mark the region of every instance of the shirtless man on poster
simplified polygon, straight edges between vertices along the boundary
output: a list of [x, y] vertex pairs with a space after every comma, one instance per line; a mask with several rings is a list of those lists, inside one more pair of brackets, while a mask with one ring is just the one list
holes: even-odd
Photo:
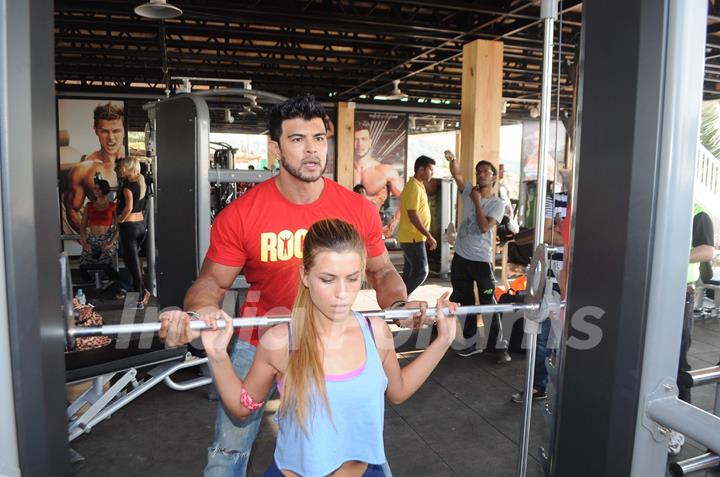
[[[363, 184], [366, 190], [367, 197], [379, 210], [388, 198], [388, 189], [394, 197], [399, 198], [403, 188], [404, 182], [393, 165], [382, 163], [372, 156], [372, 147], [369, 129], [370, 125], [368, 121], [359, 121], [355, 124], [354, 139], [354, 169], [353, 184]], [[391, 236], [399, 220], [401, 210], [397, 206], [393, 219], [383, 227], [383, 235], [387, 237]]]
[[117, 188], [117, 177], [115, 171], [115, 161], [125, 155], [124, 140], [125, 131], [123, 122], [124, 112], [122, 108], [108, 102], [97, 106], [94, 110], [94, 131], [99, 141], [100, 149], [88, 155], [81, 157], [80, 162], [69, 165], [67, 188], [63, 193], [63, 201], [67, 222], [74, 231], [79, 231], [82, 223], [82, 211], [86, 198], [94, 200], [93, 190], [96, 178], [108, 181], [112, 189]]

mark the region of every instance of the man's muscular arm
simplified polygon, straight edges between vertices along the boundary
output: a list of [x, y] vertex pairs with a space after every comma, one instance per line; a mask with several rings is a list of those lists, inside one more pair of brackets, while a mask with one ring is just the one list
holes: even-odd
[[79, 231], [82, 226], [82, 218], [81, 211], [85, 201], [85, 192], [82, 185], [84, 180], [83, 173], [87, 173], [87, 168], [80, 165], [73, 168], [69, 173], [69, 189], [65, 194], [65, 200], [66, 216], [69, 223], [74, 230]]
[[393, 234], [400, 220], [401, 208], [397, 207], [394, 214], [392, 219], [388, 223], [387, 225], [383, 227], [383, 235], [387, 238], [392, 237]]
[[[388, 191], [392, 196], [400, 198], [404, 184], [404, 183], [394, 167], [390, 165], [377, 166], [381, 169], [386, 180], [385, 187], [375, 197], [373, 201], [379, 208], [383, 205], [388, 196]], [[383, 235], [386, 237], [391, 237], [400, 219], [400, 208], [397, 207], [391, 220], [383, 228]]]
[[370, 200], [376, 207], [378, 210], [384, 204], [388, 196], [387, 188], [383, 186], [383, 188], [379, 190], [376, 194], [372, 195]]
[[[206, 258], [203, 263], [198, 277], [186, 294], [184, 301], [184, 310], [198, 313], [202, 319], [211, 318], [220, 319], [220, 304], [225, 294], [241, 270], [241, 267], [233, 267], [222, 265]], [[159, 334], [160, 339], [165, 341], [167, 346], [176, 346], [188, 343], [199, 336], [200, 332], [191, 330], [189, 325], [190, 317], [186, 312], [177, 310], [161, 313], [160, 320], [162, 324]]]
[[390, 193], [395, 197], [400, 197], [401, 194], [404, 187], [404, 184], [401, 178], [396, 169], [392, 166], [386, 166], [388, 169], [387, 177], [388, 179], [387, 185], [388, 184], [390, 189]]
[[368, 258], [366, 268], [367, 278], [369, 283], [376, 292], [376, 298], [381, 309], [400, 308], [417, 308], [421, 310], [413, 316], [408, 318], [396, 321], [396, 323], [402, 327], [411, 327], [416, 328], [420, 326], [424, 323], [427, 302], [421, 301], [407, 301], [407, 290], [400, 276], [391, 262], [387, 250], [383, 254], [377, 257]]
[[88, 207], [86, 204], [85, 208], [84, 213], [82, 217], [82, 222], [79, 230], [80, 236], [80, 243], [84, 250], [90, 252], [91, 248], [87, 242], [87, 235], [86, 231], [88, 224]]
[[198, 277], [186, 294], [184, 301], [184, 306], [185, 310], [191, 310], [200, 313], [204, 309], [209, 309], [218, 310], [224, 296], [241, 270], [241, 267], [231, 267], [214, 262], [206, 258], [203, 263]]
[[406, 300], [407, 294], [407, 290], [400, 276], [391, 262], [387, 250], [377, 257], [368, 258], [366, 267], [366, 271], [368, 282], [376, 292], [376, 296], [379, 306], [384, 309], [389, 308], [394, 302]]

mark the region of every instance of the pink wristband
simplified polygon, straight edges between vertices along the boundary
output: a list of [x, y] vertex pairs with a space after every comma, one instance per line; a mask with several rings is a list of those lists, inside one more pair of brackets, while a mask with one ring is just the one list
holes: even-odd
[[261, 408], [264, 404], [264, 401], [258, 402], [255, 401], [245, 388], [242, 388], [240, 395], [241, 403], [244, 407], [246, 407], [249, 411], [254, 412]]

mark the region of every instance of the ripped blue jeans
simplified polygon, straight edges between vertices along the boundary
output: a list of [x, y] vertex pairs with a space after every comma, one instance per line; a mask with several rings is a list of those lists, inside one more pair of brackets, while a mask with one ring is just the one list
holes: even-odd
[[[204, 470], [204, 477], [245, 477], [250, 453], [255, 439], [258, 433], [265, 406], [243, 420], [238, 420], [231, 418], [220, 400], [218, 400], [215, 432], [212, 446], [208, 450], [208, 462]], [[231, 354], [231, 358], [234, 369], [238, 376], [245, 378], [253, 362], [256, 351], [256, 347], [240, 339], [236, 339]], [[268, 394], [266, 401], [273, 395], [274, 385]]]

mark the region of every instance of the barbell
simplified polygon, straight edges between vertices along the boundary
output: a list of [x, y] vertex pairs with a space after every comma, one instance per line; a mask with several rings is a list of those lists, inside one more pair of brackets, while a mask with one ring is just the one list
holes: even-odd
[[[158, 332], [161, 327], [161, 322], [134, 323], [93, 327], [79, 327], [75, 326], [76, 314], [73, 305], [73, 296], [69, 260], [67, 253], [63, 252], [60, 257], [61, 289], [63, 303], [62, 312], [67, 349], [74, 349], [76, 338], [98, 336], [114, 336]], [[506, 313], [511, 312], [522, 312], [536, 320], [540, 321], [546, 317], [548, 308], [543, 300], [547, 279], [547, 250], [545, 246], [541, 246], [536, 249], [528, 271], [528, 286], [525, 303], [492, 304], [488, 305], [462, 306], [456, 310], [455, 315]], [[282, 323], [290, 323], [290, 315], [269, 316], [232, 318], [233, 328], [244, 328], [267, 327]], [[403, 308], [361, 312], [364, 317], [381, 317], [388, 320], [404, 319], [412, 317], [421, 310]], [[204, 321], [190, 321], [190, 327], [195, 330], [211, 329]], [[425, 313], [426, 318], [437, 316], [437, 309], [428, 307]], [[225, 321], [217, 321], [217, 328], [225, 328]], [[444, 308], [443, 313], [448, 314], [448, 309]]]
[[[154, 333], [159, 331], [161, 327], [161, 322], [152, 322], [148, 323], [138, 323], [100, 326], [96, 327], [71, 327], [68, 334], [74, 338], [97, 336], [113, 336], [140, 333]], [[454, 315], [485, 314], [539, 310], [540, 304], [495, 304], [460, 307], [455, 311]], [[288, 315], [281, 315], [277, 316], [245, 317], [232, 318], [233, 328], [244, 328], [267, 327], [283, 323], [289, 323], [292, 318]], [[365, 317], [380, 317], [391, 320], [409, 318], [419, 312], [419, 308], [405, 308], [397, 309], [360, 312]], [[190, 321], [190, 328], [194, 330], [208, 330], [212, 328], [203, 321]], [[437, 315], [437, 308], [426, 308], [425, 317], [433, 317]], [[217, 328], [222, 329], [226, 326], [225, 321], [217, 320]], [[446, 307], [442, 309], [444, 314], [448, 314], [450, 310]]]

